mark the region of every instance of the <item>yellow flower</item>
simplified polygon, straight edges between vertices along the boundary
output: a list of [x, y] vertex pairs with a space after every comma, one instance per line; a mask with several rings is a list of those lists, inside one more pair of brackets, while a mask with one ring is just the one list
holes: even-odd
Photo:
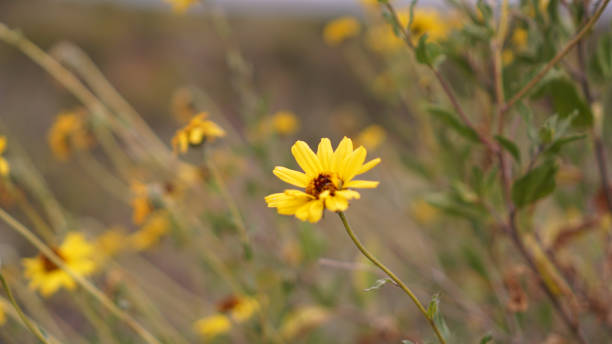
[[171, 5], [172, 5], [172, 8], [175, 13], [183, 13], [187, 11], [191, 6], [197, 2], [197, 0], [164, 0]]
[[356, 142], [364, 146], [366, 149], [373, 150], [379, 147], [381, 143], [385, 140], [386, 136], [386, 132], [381, 126], [377, 125], [370, 125], [360, 132], [357, 137]]
[[440, 41], [447, 37], [449, 29], [447, 22], [440, 16], [439, 12], [434, 9], [415, 9], [413, 15], [413, 20], [410, 27], [411, 36], [414, 42], [417, 42], [424, 33], [428, 34], [428, 39], [435, 41]]
[[168, 232], [170, 225], [170, 220], [166, 211], [158, 211], [150, 215], [145, 224], [136, 232], [129, 237], [129, 240], [133, 248], [139, 251], [145, 250], [153, 246], [158, 243], [161, 237]]
[[328, 138], [321, 139], [316, 155], [304, 141], [298, 141], [293, 145], [291, 150], [294, 157], [305, 173], [279, 166], [275, 167], [273, 173], [280, 179], [288, 183], [304, 189], [304, 191], [290, 189], [283, 192], [268, 195], [265, 199], [269, 207], [277, 208], [279, 214], [288, 215], [294, 215], [301, 221], [318, 222], [321, 218], [325, 208], [331, 211], [343, 211], [347, 209], [349, 199], [358, 199], [361, 195], [350, 188], [374, 188], [378, 186], [378, 181], [354, 180], [355, 176], [368, 171], [380, 162], [379, 157], [364, 164], [367, 152], [362, 146], [354, 150], [351, 139], [345, 137], [333, 152], [331, 142]]
[[272, 122], [274, 129], [278, 134], [285, 135], [289, 135], [294, 133], [298, 130], [299, 126], [299, 121], [297, 117], [293, 112], [287, 111], [279, 111], [272, 116]]
[[[428, 36], [428, 40], [438, 42], [444, 40], [447, 36], [452, 26], [456, 25], [454, 22], [440, 16], [439, 12], [434, 9], [422, 8], [415, 8], [413, 14], [413, 20], [409, 28], [409, 32], [412, 42], [416, 44], [422, 35], [426, 33]], [[385, 23], [374, 27], [368, 34], [367, 41], [370, 48], [375, 51], [382, 53], [386, 53], [393, 52], [404, 46], [402, 39], [396, 36], [389, 24]], [[407, 27], [410, 17], [408, 9], [398, 11], [398, 19], [401, 27]]]
[[308, 330], [319, 326], [327, 321], [331, 315], [328, 310], [319, 306], [304, 306], [292, 312], [284, 319], [283, 324], [280, 330], [280, 334], [285, 340], [289, 341], [291, 340], [300, 334]]
[[4, 325], [6, 322], [6, 317], [3, 306], [0, 303], [0, 326]]
[[51, 149], [54, 156], [60, 160], [67, 160], [73, 152], [86, 150], [92, 147], [94, 143], [93, 138], [84, 119], [86, 113], [84, 109], [75, 109], [77, 110], [67, 111], [58, 114], [54, 123], [48, 133], [48, 141]]
[[514, 54], [512, 50], [510, 49], [503, 49], [502, 54], [502, 62], [504, 66], [506, 66], [510, 64], [514, 61]]
[[528, 40], [528, 31], [522, 28], [516, 28], [513, 33], [511, 39], [511, 40], [513, 44], [518, 50], [522, 50], [523, 49], [527, 46]]
[[[36, 257], [23, 259], [23, 264], [25, 269], [24, 274], [30, 281], [29, 287], [34, 290], [39, 289], [43, 296], [50, 296], [62, 287], [72, 290], [76, 287], [76, 283], [70, 275], [60, 268], [45, 256], [41, 255]], [[94, 246], [87, 242], [81, 233], [71, 232], [66, 237], [61, 245], [53, 250], [72, 271], [82, 276], [87, 276], [94, 272], [96, 267], [94, 260]]]
[[354, 18], [349, 16], [345, 16], [333, 20], [324, 27], [323, 34], [324, 41], [331, 46], [335, 46], [341, 43], [347, 39], [355, 36], [359, 34], [360, 30], [360, 25], [358, 21]]
[[177, 131], [172, 140], [172, 144], [175, 151], [176, 152], [186, 153], [189, 146], [193, 147], [197, 147], [208, 141], [212, 141], [217, 138], [225, 136], [225, 131], [214, 122], [205, 119], [209, 114], [202, 112], [192, 118], [190, 122], [183, 128]]
[[97, 238], [95, 242], [96, 251], [100, 253], [100, 256], [104, 258], [111, 257], [115, 255], [125, 248], [127, 240], [126, 234], [123, 228], [117, 227], [110, 229], [99, 236]]
[[131, 207], [132, 205], [132, 219], [133, 223], [137, 225], [141, 225], [153, 211], [154, 209], [153, 205], [149, 198], [148, 190], [147, 185], [138, 181], [132, 181], [130, 186], [132, 194]]
[[260, 307], [259, 302], [255, 298], [251, 297], [242, 296], [237, 298], [236, 299], [236, 303], [230, 311], [230, 315], [235, 322], [240, 323], [245, 321], [251, 318], [255, 313], [259, 311]]
[[7, 161], [2, 155], [6, 149], [6, 137], [2, 136], [0, 136], [0, 177], [4, 177], [8, 175], [10, 171], [10, 167]]
[[232, 324], [230, 320], [226, 315], [220, 314], [216, 314], [214, 315], [205, 317], [197, 321], [194, 326], [197, 332], [203, 337], [207, 340], [209, 340], [215, 337], [228, 332], [231, 328]]

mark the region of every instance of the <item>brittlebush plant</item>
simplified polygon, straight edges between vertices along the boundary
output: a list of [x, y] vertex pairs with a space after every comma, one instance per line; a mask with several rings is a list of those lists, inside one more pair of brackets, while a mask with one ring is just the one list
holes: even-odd
[[[443, 8], [388, 0], [360, 0], [361, 15], [340, 14], [306, 29], [320, 45], [301, 47], [312, 40], [284, 39], [312, 56], [334, 56], [357, 87], [332, 89], [323, 77], [335, 78], [335, 68], [328, 68], [321, 79], [273, 79], [296, 83], [296, 101], [290, 90], [266, 89], [268, 73], [243, 53], [238, 30], [255, 28], [254, 22], [229, 21], [211, 1], [163, 0], [174, 22], [194, 20], [203, 13], [221, 44], [205, 41], [206, 48], [220, 53], [226, 65], [219, 90], [233, 90], [222, 104], [196, 86], [172, 85], [174, 96], [168, 95], [168, 115], [156, 130], [125, 100], [84, 52], [67, 42], [45, 52], [21, 33], [0, 23], [0, 40], [20, 50], [74, 96], [66, 109], [49, 109], [38, 115], [48, 119], [47, 141], [16, 137], [0, 117], [0, 220], [27, 243], [8, 236], [1, 252], [0, 343], [88, 343], [430, 343], [607, 343], [612, 322], [612, 230], [612, 188], [609, 163], [612, 47], [609, 18], [600, 19], [609, 1], [448, 2]], [[31, 159], [27, 152], [37, 149], [51, 158]], [[312, 98], [329, 93], [333, 106]], [[337, 240], [340, 223], [351, 241]], [[362, 243], [349, 223], [348, 216], [365, 239]], [[303, 92], [313, 82], [320, 93]]]

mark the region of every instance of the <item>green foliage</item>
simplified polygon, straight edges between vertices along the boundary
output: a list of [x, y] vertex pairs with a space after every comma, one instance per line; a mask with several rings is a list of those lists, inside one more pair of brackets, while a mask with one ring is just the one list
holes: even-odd
[[491, 334], [487, 334], [480, 340], [479, 344], [485, 344], [489, 343], [493, 341], [493, 336]]
[[516, 180], [512, 188], [512, 199], [516, 206], [520, 208], [530, 204], [548, 195], [553, 192], [556, 186], [555, 180], [555, 176], [558, 170], [557, 164], [552, 160], [548, 160], [529, 171], [525, 174]]
[[587, 127], [593, 125], [593, 115], [589, 106], [579, 93], [574, 82], [570, 81], [563, 72], [554, 71], [549, 73], [540, 83], [534, 92], [533, 98], [538, 99], [548, 95], [552, 101], [554, 110], [561, 118], [565, 118], [575, 113], [577, 114], [571, 124], [577, 127]]
[[591, 57], [590, 64], [590, 76], [601, 82], [612, 77], [612, 33], [607, 32], [599, 38], [595, 52]]
[[516, 161], [520, 163], [521, 159], [521, 155], [520, 151], [518, 147], [515, 143], [508, 139], [500, 135], [496, 135], [495, 138], [498, 143], [506, 150], [511, 154]]
[[471, 128], [464, 124], [459, 120], [454, 112], [443, 107], [436, 105], [430, 105], [426, 107], [427, 111], [439, 119], [450, 128], [452, 129], [460, 135], [472, 142], [476, 143], [480, 143], [477, 133]]
[[418, 62], [425, 65], [435, 68], [444, 60], [444, 56], [441, 48], [438, 44], [427, 41], [428, 34], [423, 34], [419, 39], [418, 43], [415, 49], [415, 55]]

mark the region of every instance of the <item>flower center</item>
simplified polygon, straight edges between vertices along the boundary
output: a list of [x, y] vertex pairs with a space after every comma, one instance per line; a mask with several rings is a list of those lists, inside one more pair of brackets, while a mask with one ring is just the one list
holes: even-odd
[[306, 188], [305, 192], [318, 198], [321, 193], [327, 190], [329, 191], [332, 196], [337, 189], [337, 188], [333, 180], [333, 175], [325, 173], [321, 173], [315, 178], [314, 178]]
[[[41, 254], [41, 258], [43, 263], [44, 270], [47, 272], [52, 272], [59, 269], [59, 266], [58, 266], [46, 256]], [[63, 261], [65, 261], [65, 259], [58, 249], [52, 247], [52, 251]]]

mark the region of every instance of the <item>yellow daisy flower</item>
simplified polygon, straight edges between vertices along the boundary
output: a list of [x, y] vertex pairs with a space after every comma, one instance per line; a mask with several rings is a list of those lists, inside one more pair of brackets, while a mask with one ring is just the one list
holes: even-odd
[[272, 125], [274, 129], [278, 134], [285, 135], [289, 135], [294, 133], [298, 130], [299, 126], [299, 121], [297, 117], [293, 112], [289, 111], [279, 111], [272, 116]]
[[153, 212], [154, 208], [149, 196], [147, 185], [141, 182], [137, 181], [132, 181], [130, 187], [132, 194], [131, 207], [132, 205], [132, 220], [134, 224], [139, 225], [143, 224], [149, 215]]
[[165, 2], [170, 3], [168, 4], [172, 5], [172, 9], [175, 13], [179, 13], [180, 14], [186, 12], [191, 6], [197, 2], [197, 0], [165, 0]]
[[341, 43], [347, 39], [356, 36], [360, 31], [360, 25], [358, 21], [354, 18], [349, 16], [344, 16], [331, 21], [324, 27], [323, 34], [324, 41], [331, 46], [335, 46]]
[[[34, 290], [39, 290], [43, 296], [50, 296], [62, 287], [72, 290], [76, 287], [76, 283], [70, 275], [60, 268], [45, 256], [41, 255], [31, 258], [26, 258], [22, 261], [25, 269], [24, 274], [30, 281], [29, 287]], [[61, 245], [53, 250], [73, 272], [83, 276], [89, 275], [95, 271], [96, 266], [94, 260], [94, 246], [85, 239], [82, 234], [75, 232], [71, 232], [66, 237]]]
[[[448, 18], [444, 18], [437, 10], [429, 8], [415, 8], [413, 14], [413, 20], [409, 28], [410, 38], [415, 45], [422, 35], [426, 33], [429, 41], [439, 42], [445, 39], [453, 26], [457, 24]], [[395, 35], [390, 25], [385, 22], [374, 27], [368, 32], [367, 39], [368, 46], [373, 50], [380, 53], [392, 53], [405, 46], [403, 40]], [[409, 9], [398, 10], [398, 19], [401, 27], [407, 27], [410, 18]]]
[[237, 323], [241, 323], [246, 321], [251, 318], [254, 314], [258, 312], [260, 308], [260, 305], [256, 298], [245, 296], [230, 296], [219, 303], [218, 307], [219, 312], [224, 313], [229, 313], [233, 321]]
[[307, 331], [317, 327], [329, 320], [331, 313], [326, 309], [319, 306], [312, 305], [299, 308], [289, 314], [284, 320], [280, 332], [281, 336], [287, 341], [291, 341], [301, 334]]
[[196, 330], [201, 336], [207, 340], [213, 339], [213, 338], [223, 334], [228, 333], [232, 326], [230, 319], [226, 315], [220, 314], [216, 314], [209, 316], [205, 317], [197, 321], [194, 326]]
[[127, 237], [126, 233], [124, 229], [120, 227], [111, 228], [96, 238], [95, 242], [96, 252], [99, 252], [99, 256], [101, 261], [103, 261], [107, 258], [112, 257], [121, 252], [125, 248], [127, 241]]
[[212, 141], [217, 138], [225, 136], [225, 131], [215, 123], [209, 120], [206, 120], [208, 113], [202, 112], [192, 118], [190, 122], [183, 128], [177, 131], [172, 140], [172, 144], [175, 151], [176, 152], [186, 153], [189, 146], [193, 147], [197, 147], [208, 141]]
[[526, 48], [528, 41], [528, 31], [525, 29], [520, 27], [515, 29], [511, 37], [512, 44], [519, 50], [522, 50]]
[[345, 136], [334, 152], [329, 138], [321, 138], [316, 155], [304, 141], [297, 141], [292, 147], [291, 151], [297, 162], [305, 173], [278, 166], [274, 168], [273, 173], [280, 179], [288, 183], [304, 189], [304, 191], [292, 189], [279, 193], [268, 195], [265, 199], [269, 207], [277, 208], [279, 214], [288, 215], [294, 215], [302, 221], [317, 222], [321, 219], [324, 208], [333, 211], [345, 211], [349, 206], [348, 200], [360, 198], [360, 194], [351, 188], [374, 188], [378, 186], [378, 181], [356, 180], [352, 179], [357, 175], [367, 172], [381, 161], [379, 157], [364, 164], [367, 152], [365, 148], [361, 146], [354, 150], [352, 140]]
[[2, 155], [6, 149], [6, 137], [2, 136], [0, 136], [0, 177], [8, 176], [10, 169], [10, 167], [7, 161]]
[[90, 132], [84, 119], [86, 113], [84, 109], [75, 109], [77, 110], [66, 111], [58, 114], [54, 123], [48, 133], [48, 141], [52, 152], [56, 158], [63, 161], [68, 159], [73, 152], [86, 150], [92, 147], [94, 143], [93, 137]]
[[139, 251], [145, 250], [157, 244], [163, 235], [167, 233], [170, 227], [170, 220], [167, 211], [157, 211], [151, 215], [140, 229], [129, 237], [129, 240], [133, 248]]
[[359, 133], [356, 139], [356, 142], [362, 145], [367, 149], [373, 150], [379, 147], [383, 143], [386, 138], [386, 131], [381, 126], [377, 125], [369, 125]]

